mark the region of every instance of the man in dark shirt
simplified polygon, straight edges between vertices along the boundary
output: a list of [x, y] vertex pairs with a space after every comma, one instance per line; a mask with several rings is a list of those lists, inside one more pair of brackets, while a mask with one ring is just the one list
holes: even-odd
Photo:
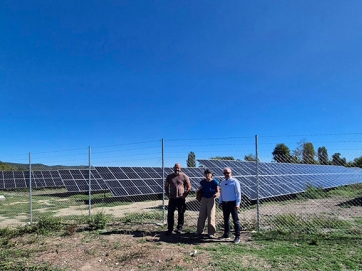
[[191, 184], [188, 176], [181, 171], [181, 165], [178, 163], [176, 163], [173, 168], [175, 173], [170, 174], [166, 177], [165, 188], [165, 192], [169, 200], [167, 217], [168, 229], [166, 233], [167, 235], [171, 234], [174, 226], [174, 213], [177, 208], [178, 214], [178, 221], [177, 226], [175, 232], [180, 234], [182, 233], [182, 229], [184, 222], [184, 215], [186, 208], [186, 202], [185, 198], [186, 198], [191, 189]]

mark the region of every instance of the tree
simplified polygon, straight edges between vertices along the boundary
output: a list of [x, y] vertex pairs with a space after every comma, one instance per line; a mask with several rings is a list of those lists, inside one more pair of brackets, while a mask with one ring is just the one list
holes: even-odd
[[313, 144], [310, 142], [305, 142], [303, 146], [303, 150], [302, 154], [303, 160], [302, 160], [304, 164], [316, 164], [315, 157], [316, 153]]
[[347, 162], [346, 163], [346, 158], [341, 158], [340, 155], [342, 154], [338, 153], [334, 153], [332, 156], [332, 159], [331, 164], [333, 165], [346, 166]]
[[247, 154], [249, 155], [245, 155], [244, 158], [245, 161], [256, 161], [257, 159], [255, 155], [253, 154]]
[[303, 154], [304, 144], [306, 143], [306, 139], [303, 139], [299, 142], [298, 143], [297, 147], [294, 151], [293, 149], [293, 156], [292, 156], [295, 163], [301, 163], [303, 160]]
[[272, 153], [273, 157], [274, 160], [279, 163], [288, 163], [292, 162], [291, 156], [290, 154], [290, 150], [284, 143], [281, 143], [277, 144]]
[[323, 146], [318, 148], [318, 161], [320, 165], [328, 165], [329, 163], [328, 153], [326, 147]]
[[187, 167], [196, 167], [196, 158], [195, 153], [191, 151], [192, 152], [189, 152], [187, 161], [186, 161], [187, 163]]
[[358, 167], [362, 168], [362, 156], [359, 157], [354, 159], [353, 163], [352, 161], [352, 166], [354, 167]]

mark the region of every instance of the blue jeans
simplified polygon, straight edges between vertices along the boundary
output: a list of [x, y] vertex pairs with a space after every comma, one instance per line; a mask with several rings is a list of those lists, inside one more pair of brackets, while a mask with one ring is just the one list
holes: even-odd
[[233, 220], [235, 232], [235, 237], [240, 237], [241, 228], [237, 210], [236, 207], [236, 201], [231, 201], [227, 202], [223, 202], [222, 205], [223, 214], [224, 222], [224, 235], [228, 237], [230, 236], [230, 213], [231, 215]]
[[185, 199], [181, 198], [171, 198], [169, 199], [168, 210], [167, 219], [168, 227], [168, 231], [172, 231], [174, 226], [174, 213], [177, 208], [178, 214], [178, 220], [177, 229], [180, 230], [182, 229], [184, 222], [184, 214], [186, 210], [186, 206]]

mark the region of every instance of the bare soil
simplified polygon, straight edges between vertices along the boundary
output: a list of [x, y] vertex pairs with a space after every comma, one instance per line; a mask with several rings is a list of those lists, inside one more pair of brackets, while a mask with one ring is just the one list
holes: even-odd
[[[100, 234], [77, 232], [71, 235], [63, 237], [46, 237], [42, 236], [37, 239], [29, 240], [29, 237], [16, 239], [17, 244], [22, 245], [22, 249], [29, 249], [37, 251], [36, 256], [31, 259], [32, 264], [49, 264], [54, 267], [60, 267], [69, 270], [85, 271], [92, 270], [174, 270], [177, 266], [183, 270], [204, 270], [209, 266], [208, 270], [213, 270], [212, 263], [212, 258], [205, 248], [217, 242], [233, 246], [232, 240], [228, 241], [219, 239], [195, 238], [192, 233], [178, 234], [167, 236], [162, 232], [128, 232], [108, 231]], [[246, 245], [250, 238], [250, 234], [244, 231], [241, 236], [241, 243], [237, 245]]]
[[[218, 239], [194, 238], [192, 230], [196, 224], [197, 211], [187, 210], [187, 217], [188, 231], [182, 235], [174, 234], [167, 237], [164, 233], [164, 225], [149, 224], [146, 231], [137, 231], [130, 229], [121, 229], [120, 225], [112, 225], [102, 232], [90, 232], [83, 228], [69, 228], [67, 236], [27, 236], [12, 240], [16, 246], [37, 251], [30, 260], [32, 264], [49, 264], [54, 267], [59, 267], [74, 271], [101, 270], [174, 270], [178, 268], [185, 270], [218, 270], [213, 264], [213, 260], [207, 248], [218, 243], [222, 246], [227, 245], [233, 246], [233, 242]], [[362, 217], [361, 203], [353, 204], [345, 198], [340, 198], [331, 198], [300, 201], [272, 203], [262, 204], [260, 208], [260, 217], [285, 214], [312, 215], [328, 215], [347, 220], [357, 217]], [[100, 210], [120, 217], [129, 212], [147, 211], [159, 207], [160, 202], [139, 202], [124, 206], [93, 209], [93, 213]], [[242, 264], [246, 267], [252, 267], [267, 270], [268, 265], [246, 256], [240, 255]], [[57, 215], [86, 214], [89, 209], [77, 206], [58, 211]], [[256, 209], [250, 209], [241, 211], [240, 217], [242, 221], [251, 221], [256, 219]], [[247, 232], [242, 232], [240, 246], [252, 246], [251, 234]], [[219, 212], [218, 221], [222, 219]], [[342, 205], [349, 203], [348, 208]], [[218, 231], [219, 236], [223, 233]]]

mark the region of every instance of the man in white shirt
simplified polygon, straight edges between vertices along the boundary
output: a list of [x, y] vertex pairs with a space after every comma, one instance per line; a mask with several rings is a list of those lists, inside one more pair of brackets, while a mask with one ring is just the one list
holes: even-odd
[[219, 201], [220, 206], [221, 206], [223, 211], [224, 225], [224, 234], [221, 238], [230, 239], [230, 213], [233, 220], [235, 232], [235, 236], [234, 243], [236, 244], [240, 243], [240, 236], [241, 228], [239, 219], [238, 215], [238, 211], [240, 207], [241, 199], [241, 193], [240, 184], [238, 180], [231, 178], [232, 172], [230, 168], [226, 167], [223, 172], [225, 179], [221, 183], [221, 191]]

